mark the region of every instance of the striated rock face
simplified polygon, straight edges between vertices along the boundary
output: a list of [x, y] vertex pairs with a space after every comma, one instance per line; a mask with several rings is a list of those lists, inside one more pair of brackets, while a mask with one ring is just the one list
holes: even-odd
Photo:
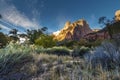
[[115, 19], [116, 21], [120, 21], [120, 10], [117, 10], [115, 13]]
[[58, 35], [56, 35], [54, 39], [56, 39], [60, 41], [65, 40], [79, 40], [85, 36], [83, 35], [85, 35], [92, 32], [92, 31], [86, 21], [82, 19], [79, 20], [73, 23], [69, 22], [70, 21], [66, 22], [66, 23], [63, 29], [61, 30], [60, 31]]

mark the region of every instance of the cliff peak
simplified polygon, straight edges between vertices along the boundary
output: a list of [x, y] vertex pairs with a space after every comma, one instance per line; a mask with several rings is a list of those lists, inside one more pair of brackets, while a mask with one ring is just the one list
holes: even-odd
[[87, 22], [83, 19], [79, 19], [81, 20], [78, 20], [72, 23], [69, 21], [66, 22], [64, 28], [60, 30], [60, 31], [59, 35], [55, 36], [54, 40], [55, 39], [56, 39], [60, 41], [65, 40], [79, 40], [83, 37], [85, 37], [83, 36], [91, 32], [92, 32], [92, 31], [89, 26]]

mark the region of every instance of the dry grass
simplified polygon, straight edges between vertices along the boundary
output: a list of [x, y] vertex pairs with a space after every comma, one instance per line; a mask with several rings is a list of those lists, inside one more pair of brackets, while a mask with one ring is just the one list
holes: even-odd
[[[115, 45], [111, 44], [113, 45], [106, 43], [108, 44], [104, 44], [104, 48], [99, 47], [83, 58], [76, 57], [74, 58], [68, 55], [64, 56], [60, 56], [53, 54], [39, 53], [39, 55], [36, 51], [37, 47], [35, 46], [26, 46], [15, 44], [11, 44], [4, 49], [1, 49], [0, 52], [0, 80], [8, 80], [6, 79], [15, 80], [119, 80], [120, 78], [120, 67], [117, 65], [115, 65], [115, 68], [113, 69], [108, 69], [103, 67], [101, 63], [104, 63], [107, 58], [111, 59], [110, 60], [115, 58], [117, 59], [117, 62], [120, 59], [115, 57], [116, 53], [118, 55], [116, 52], [116, 48]], [[105, 51], [105, 50], [107, 51], [108, 50], [110, 54], [108, 55], [108, 53], [101, 53]], [[106, 54], [110, 57], [105, 58], [104, 55]], [[96, 63], [96, 59], [100, 61], [100, 63]], [[111, 46], [111, 49], [108, 49], [108, 47], [110, 48]], [[119, 50], [118, 46], [117, 49], [118, 50]], [[94, 63], [91, 61], [95, 61]], [[118, 63], [113, 63], [116, 64], [117, 64]], [[42, 48], [37, 48], [40, 49]], [[111, 50], [113, 51], [110, 51]], [[93, 66], [94, 65], [96, 66]]]

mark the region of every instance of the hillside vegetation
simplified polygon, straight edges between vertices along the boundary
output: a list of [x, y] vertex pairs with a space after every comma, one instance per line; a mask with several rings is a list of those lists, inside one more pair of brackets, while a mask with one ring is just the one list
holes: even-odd
[[[79, 56], [81, 55], [73, 56], [70, 54], [79, 54], [80, 48], [76, 48], [78, 49], [74, 51], [63, 47], [59, 47], [46, 49], [42, 47], [40, 47], [33, 45], [27, 46], [29, 45], [22, 45], [14, 43], [11, 43], [3, 49], [0, 50], [0, 79], [5, 80], [28, 80], [26, 79], [32, 80], [36, 79], [41, 80], [72, 80], [70, 79], [75, 80], [79, 79], [90, 80], [90, 79], [94, 80], [98, 79], [103, 80], [115, 80], [120, 78], [120, 71], [119, 73], [120, 65], [119, 61], [120, 59], [120, 45], [117, 44], [119, 43], [114, 42], [110, 43], [106, 42], [104, 42], [101, 46], [89, 51], [82, 57]], [[82, 48], [80, 49], [84, 50], [86, 49]]]

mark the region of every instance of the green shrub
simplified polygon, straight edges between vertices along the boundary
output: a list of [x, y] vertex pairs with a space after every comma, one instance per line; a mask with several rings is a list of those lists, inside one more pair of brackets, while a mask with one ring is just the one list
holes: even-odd
[[51, 49], [50, 53], [60, 56], [60, 55], [65, 56], [66, 55], [70, 55], [70, 50], [68, 48], [64, 47], [55, 47], [51, 48]]
[[80, 39], [80, 41], [78, 41], [78, 45], [81, 46], [85, 46], [88, 42], [88, 41], [84, 39]]
[[43, 48], [48, 48], [52, 47], [56, 45], [56, 41], [52, 39], [54, 38], [53, 37], [48, 35], [42, 35], [37, 39], [35, 40], [35, 44], [41, 46], [45, 47]]
[[70, 55], [70, 49], [69, 49], [65, 47], [60, 47], [46, 48], [40, 47], [39, 49], [39, 47], [35, 49], [35, 52], [39, 54], [41, 53], [50, 54], [61, 56]]
[[[4, 76], [5, 80], [7, 79], [12, 80], [25, 80], [30, 79], [30, 80], [34, 77], [41, 76], [44, 74], [50, 73], [50, 75], [52, 71], [51, 71], [53, 67], [57, 65], [61, 65], [65, 63], [67, 61], [72, 60], [72, 57], [68, 56], [59, 56], [60, 57], [56, 56], [59, 54], [56, 53], [60, 52], [60, 54], [59, 55], [68, 55], [69, 49], [68, 49], [64, 47], [60, 47], [48, 48], [46, 49], [42, 47], [33, 45], [22, 45], [15, 43], [10, 42], [10, 44], [5, 47], [6, 48], [0, 49], [0, 80], [1, 80]], [[48, 54], [43, 53], [41, 52], [45, 52]], [[35, 54], [38, 53], [39, 53], [40, 51], [40, 54]], [[56, 77], [56, 74], [55, 75]]]
[[83, 47], [77, 47], [73, 50], [72, 55], [74, 57], [83, 57], [90, 49], [90, 48], [82, 46]]
[[118, 41], [113, 41], [111, 42], [103, 42], [101, 46], [97, 47], [92, 51], [88, 53], [85, 57], [87, 62], [88, 62], [93, 66], [91, 67], [95, 68], [99, 65], [101, 65], [102, 68], [106, 70], [115, 70], [116, 68], [120, 68], [120, 61], [119, 63], [120, 59], [120, 53], [119, 55], [120, 51], [120, 42]]
[[5, 36], [1, 31], [0, 33], [0, 48], [1, 48], [5, 47], [8, 42], [7, 36]]
[[2, 49], [0, 49], [0, 74], [2, 75], [7, 74], [11, 74], [9, 73], [13, 71], [17, 68], [14, 67], [18, 66], [19, 67], [18, 70], [20, 70], [20, 67], [24, 64], [26, 63], [24, 62], [29, 62], [33, 60], [32, 55], [30, 52], [31, 49], [28, 49], [28, 47], [21, 46], [17, 44], [10, 43], [6, 48]]
[[57, 45], [60, 46], [65, 46], [70, 49], [74, 49], [72, 48], [77, 45], [77, 41], [71, 40], [65, 40], [57, 42]]

